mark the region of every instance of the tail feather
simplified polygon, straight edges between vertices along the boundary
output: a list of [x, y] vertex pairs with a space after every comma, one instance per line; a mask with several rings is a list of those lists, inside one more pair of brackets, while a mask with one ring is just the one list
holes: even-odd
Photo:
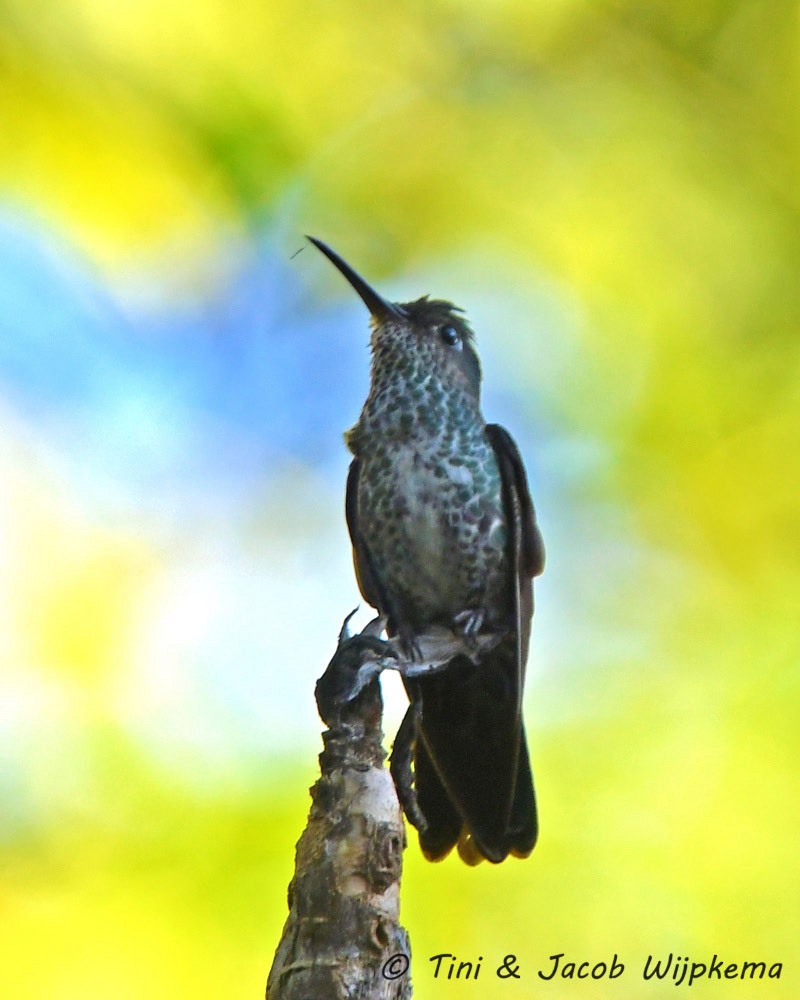
[[421, 725], [415, 760], [415, 784], [419, 805], [428, 825], [419, 837], [424, 854], [434, 861], [445, 856], [457, 842], [461, 856], [470, 864], [483, 857], [496, 864], [511, 854], [527, 856], [536, 842], [537, 824], [534, 792], [523, 726], [518, 707], [516, 650], [511, 643], [500, 645], [476, 665], [462, 656], [453, 660], [441, 674], [418, 681], [418, 695], [422, 702]]
[[423, 742], [419, 740], [416, 746], [414, 772], [414, 782], [418, 804], [427, 825], [419, 834], [420, 846], [426, 858], [431, 861], [441, 860], [448, 855], [459, 838], [463, 822], [461, 817], [445, 791]]

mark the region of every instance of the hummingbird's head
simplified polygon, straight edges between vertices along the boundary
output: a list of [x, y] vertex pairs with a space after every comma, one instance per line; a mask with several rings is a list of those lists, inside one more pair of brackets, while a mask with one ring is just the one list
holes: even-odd
[[461, 388], [478, 402], [480, 394], [481, 370], [474, 344], [474, 335], [463, 315], [463, 311], [449, 302], [425, 297], [406, 303], [393, 303], [383, 298], [333, 250], [324, 243], [312, 237], [307, 238], [333, 263], [359, 295], [369, 310], [371, 316], [373, 364], [373, 378], [389, 375], [417, 383], [432, 375], [439, 383]]

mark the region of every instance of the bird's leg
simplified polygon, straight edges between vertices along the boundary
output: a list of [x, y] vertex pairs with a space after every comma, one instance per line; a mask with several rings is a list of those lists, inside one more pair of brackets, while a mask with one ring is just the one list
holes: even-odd
[[390, 759], [390, 772], [402, 807], [410, 822], [420, 831], [427, 829], [427, 822], [419, 806], [415, 788], [412, 767], [421, 714], [422, 703], [418, 694], [412, 691], [410, 704], [396, 735]]

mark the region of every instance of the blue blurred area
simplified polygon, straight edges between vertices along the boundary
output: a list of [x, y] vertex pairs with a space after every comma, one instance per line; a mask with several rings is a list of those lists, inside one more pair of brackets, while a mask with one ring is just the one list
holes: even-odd
[[323, 310], [308, 303], [304, 259], [287, 260], [267, 241], [250, 248], [248, 260], [220, 294], [186, 304], [170, 302], [158, 311], [130, 309], [118, 303], [89, 264], [30, 219], [7, 214], [0, 218], [0, 384], [4, 396], [27, 423], [47, 426], [47, 437], [72, 461], [105, 477], [145, 486], [173, 482], [220, 480], [242, 487], [288, 458], [319, 466], [341, 449], [341, 432], [356, 412], [366, 382], [365, 333], [354, 337], [348, 309]]

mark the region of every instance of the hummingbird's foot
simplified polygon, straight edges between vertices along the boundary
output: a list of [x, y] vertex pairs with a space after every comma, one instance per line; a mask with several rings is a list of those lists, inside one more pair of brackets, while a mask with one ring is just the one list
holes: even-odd
[[423, 661], [425, 657], [415, 631], [401, 625], [397, 631], [397, 642], [399, 646], [402, 658], [411, 663]]
[[453, 618], [454, 625], [458, 627], [467, 641], [473, 643], [477, 641], [477, 636], [483, 625], [485, 617], [485, 610], [481, 608], [463, 610]]

